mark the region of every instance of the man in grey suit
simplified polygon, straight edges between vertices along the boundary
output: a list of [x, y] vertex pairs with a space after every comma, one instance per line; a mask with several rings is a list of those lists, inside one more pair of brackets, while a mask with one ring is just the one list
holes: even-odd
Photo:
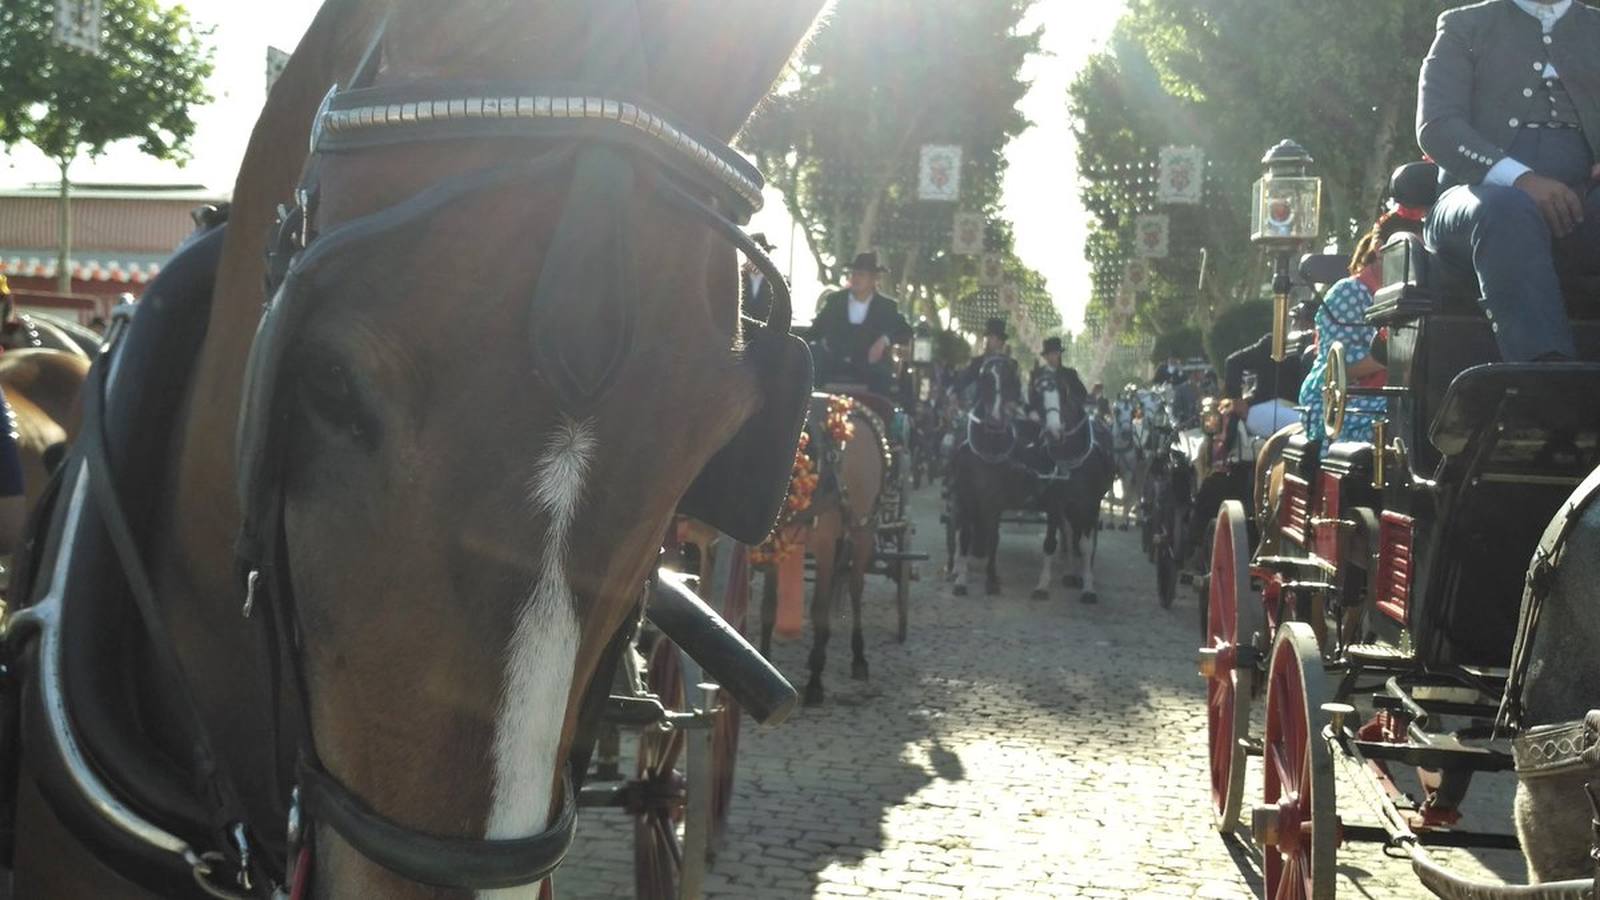
[[1474, 272], [1503, 357], [1507, 362], [1560, 361], [1577, 357], [1559, 283], [1562, 272], [1592, 272], [1600, 261], [1600, 74], [1600, 11], [1575, 0], [1489, 0], [1441, 14], [1436, 39], [1420, 73], [1418, 127], [1419, 145], [1441, 168], [1445, 189], [1426, 222], [1425, 239], [1447, 262]]

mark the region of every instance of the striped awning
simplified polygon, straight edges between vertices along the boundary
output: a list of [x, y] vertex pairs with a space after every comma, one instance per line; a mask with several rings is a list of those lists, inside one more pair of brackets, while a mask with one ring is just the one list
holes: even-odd
[[[137, 260], [95, 258], [95, 259], [70, 259], [72, 279], [80, 281], [93, 281], [144, 284], [160, 272], [160, 263]], [[45, 278], [55, 278], [58, 274], [57, 260], [53, 257], [27, 256], [0, 256], [0, 272], [9, 276]]]

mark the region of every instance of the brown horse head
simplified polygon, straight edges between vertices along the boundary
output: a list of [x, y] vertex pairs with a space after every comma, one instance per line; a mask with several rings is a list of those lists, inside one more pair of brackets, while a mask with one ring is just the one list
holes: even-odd
[[[700, 470], [764, 404], [761, 375], [740, 339], [736, 258], [724, 234], [666, 198], [661, 148], [593, 143], [582, 132], [509, 136], [468, 128], [416, 140], [376, 141], [314, 156], [303, 183], [315, 187], [308, 242], [276, 298], [286, 326], [265, 390], [282, 505], [282, 555], [297, 613], [315, 749], [325, 769], [382, 815], [420, 833], [473, 838], [517, 839], [543, 830], [563, 790], [560, 773], [574, 737], [580, 703], [610, 641], [636, 612], [672, 512]], [[536, 96], [576, 82], [585, 96], [647, 98], [685, 133], [725, 142], [763, 95], [817, 15], [822, 1], [729, 5], [709, 2], [410, 2], [396, 3], [360, 87], [397, 98], [475, 98], [472, 86], [495, 85], [489, 97]], [[434, 896], [361, 858], [326, 829], [318, 834], [318, 896]], [[715, 207], [721, 198], [689, 188], [691, 199]]]

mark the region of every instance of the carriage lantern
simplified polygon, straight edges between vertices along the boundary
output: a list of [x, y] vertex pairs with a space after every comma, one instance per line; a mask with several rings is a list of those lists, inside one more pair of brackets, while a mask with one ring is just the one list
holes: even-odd
[[930, 365], [934, 360], [934, 345], [932, 332], [926, 320], [921, 318], [914, 329], [912, 360], [914, 364], [921, 366]]
[[1308, 173], [1313, 159], [1302, 146], [1286, 138], [1267, 152], [1262, 161], [1265, 171], [1253, 188], [1251, 241], [1275, 254], [1274, 294], [1274, 335], [1272, 354], [1274, 361], [1281, 361], [1287, 356], [1286, 343], [1289, 319], [1292, 261], [1298, 249], [1320, 236], [1322, 180]]

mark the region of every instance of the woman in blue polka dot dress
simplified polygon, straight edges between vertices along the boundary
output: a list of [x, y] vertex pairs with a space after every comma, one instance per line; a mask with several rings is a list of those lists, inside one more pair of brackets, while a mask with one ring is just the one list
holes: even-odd
[[1410, 209], [1386, 212], [1360, 241], [1351, 257], [1350, 276], [1331, 286], [1315, 316], [1316, 357], [1301, 387], [1299, 398], [1306, 437], [1320, 442], [1323, 456], [1334, 442], [1372, 442], [1375, 421], [1385, 413], [1386, 404], [1382, 397], [1350, 396], [1341, 432], [1335, 435], [1325, 435], [1323, 425], [1323, 393], [1330, 349], [1335, 341], [1343, 345], [1349, 383], [1367, 386], [1382, 384], [1386, 373], [1384, 367], [1371, 356], [1370, 348], [1378, 329], [1366, 323], [1365, 315], [1381, 282], [1380, 262], [1382, 246], [1397, 233], [1421, 233], [1421, 222]]

